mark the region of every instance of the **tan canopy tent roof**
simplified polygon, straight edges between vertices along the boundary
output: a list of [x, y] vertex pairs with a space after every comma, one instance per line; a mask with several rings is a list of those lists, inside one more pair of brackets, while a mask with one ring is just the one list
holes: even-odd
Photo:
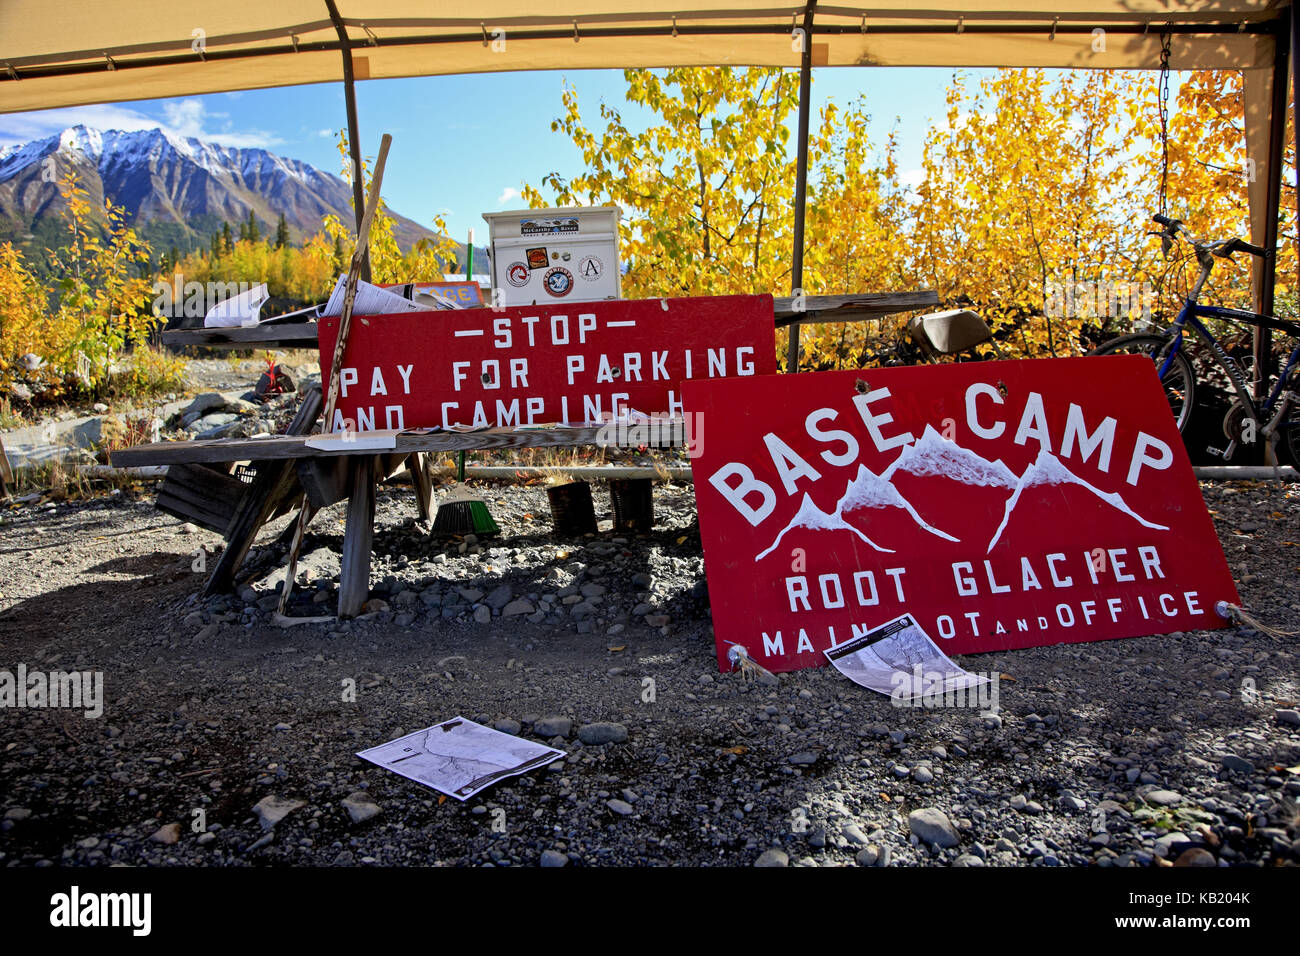
[[[0, 112], [339, 80], [342, 37], [356, 46], [357, 79], [518, 70], [742, 64], [799, 67], [801, 58], [790, 36], [805, 14], [804, 4], [765, 4], [760, 0], [478, 0], [473, 5], [433, 0], [161, 0], [6, 0], [0, 7]], [[1272, 67], [1274, 22], [1287, 3], [1269, 0], [954, 0], [945, 3], [887, 0], [860, 7], [832, 3], [816, 4], [812, 54], [814, 66], [906, 66], [1155, 68], [1159, 62], [1160, 32], [1167, 24], [1174, 33], [1171, 64], [1174, 69]], [[1104, 49], [1094, 49], [1094, 29], [1106, 30]]]
[[[1293, 40], [1289, 0], [880, 0], [867, 7], [822, 3], [766, 5], [760, 0], [478, 0], [473, 4], [434, 0], [2, 0], [0, 12], [0, 113], [76, 105], [344, 80], [348, 89], [349, 127], [357, 129], [352, 80], [497, 71], [718, 65], [819, 66], [1017, 67], [1155, 69], [1160, 63], [1162, 36], [1169, 35], [1171, 69], [1242, 69], [1245, 76], [1248, 154], [1259, 171], [1280, 168], [1287, 54]], [[1252, 236], [1258, 244], [1275, 239], [1280, 175], [1259, 175], [1251, 186]], [[811, 43], [794, 42], [794, 28], [803, 28]], [[1271, 287], [1260, 298], [1271, 303]]]

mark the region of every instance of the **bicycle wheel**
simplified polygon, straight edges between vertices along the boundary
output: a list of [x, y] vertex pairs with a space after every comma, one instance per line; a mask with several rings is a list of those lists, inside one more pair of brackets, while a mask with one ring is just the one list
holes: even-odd
[[[1191, 364], [1180, 349], [1161, 382], [1180, 433], [1184, 431], [1191, 417], [1194, 404], [1196, 382]], [[1133, 334], [1108, 341], [1087, 354], [1092, 355], [1143, 354], [1149, 357], [1157, 367], [1161, 365], [1172, 342], [1164, 336], [1147, 334]]]

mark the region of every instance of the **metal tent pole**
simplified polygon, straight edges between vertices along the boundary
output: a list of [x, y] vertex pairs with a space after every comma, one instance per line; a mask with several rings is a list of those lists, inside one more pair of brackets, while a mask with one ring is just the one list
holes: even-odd
[[[794, 203], [793, 264], [791, 283], [791, 295], [797, 297], [802, 294], [803, 280], [809, 125], [811, 69], [812, 63], [812, 30], [817, 0], [809, 0], [805, 8], [801, 53], [799, 100], [797, 169]], [[798, 372], [800, 348], [800, 324], [796, 322], [790, 325], [787, 358], [787, 372]]]
[[[1281, 13], [1279, 29], [1275, 36], [1275, 51], [1270, 110], [1268, 152], [1263, 174], [1267, 177], [1264, 249], [1276, 251], [1279, 228], [1282, 171], [1288, 98], [1288, 51], [1294, 32], [1289, 10]], [[1271, 330], [1257, 327], [1254, 332], [1254, 354], [1256, 367], [1255, 398], [1258, 402], [1267, 396], [1266, 380], [1272, 369], [1271, 352]], [[1259, 312], [1272, 315], [1274, 308], [1276, 273], [1276, 260], [1275, 256], [1263, 260], [1260, 288]]]
[[[347, 117], [349, 148], [352, 171], [352, 184], [356, 227], [359, 235], [365, 207], [365, 200], [359, 127], [355, 91], [355, 83], [351, 41], [334, 0], [324, 0], [339, 38], [342, 47], [344, 95]], [[367, 282], [371, 280], [368, 244], [361, 265], [360, 280]]]

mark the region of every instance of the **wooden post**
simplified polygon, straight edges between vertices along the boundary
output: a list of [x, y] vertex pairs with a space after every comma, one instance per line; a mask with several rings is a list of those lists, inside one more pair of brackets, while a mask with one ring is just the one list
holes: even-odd
[[[800, 74], [796, 181], [794, 201], [793, 263], [791, 285], [792, 296], [803, 295], [803, 277], [807, 180], [813, 21], [817, 0], [808, 0], [804, 16]], [[800, 326], [797, 321], [790, 325], [786, 372], [798, 372], [800, 348]]]
[[341, 562], [338, 616], [342, 619], [354, 617], [359, 613], [368, 596], [375, 503], [375, 459], [371, 456], [357, 456], [354, 460], [350, 495], [346, 511], [346, 524]]
[[425, 522], [430, 521], [432, 516], [433, 488], [432, 476], [429, 469], [433, 456], [421, 453], [413, 453], [407, 459], [407, 466], [416, 495], [418, 516], [420, 520]]

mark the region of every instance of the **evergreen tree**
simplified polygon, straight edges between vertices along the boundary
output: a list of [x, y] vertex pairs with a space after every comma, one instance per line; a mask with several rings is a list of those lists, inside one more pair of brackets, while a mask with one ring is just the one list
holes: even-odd
[[233, 250], [233, 244], [230, 226], [228, 222], [223, 221], [222, 232], [223, 253], [229, 255]]
[[284, 248], [289, 244], [290, 240], [289, 230], [285, 215], [281, 213], [277, 224], [275, 244], [276, 248]]
[[336, 272], [342, 272], [344, 267], [344, 255], [341, 236], [336, 235], [334, 241], [334, 247], [333, 254]]
[[260, 239], [260, 233], [254, 211], [250, 209], [247, 222], [247, 239], [252, 242], [258, 242]]
[[210, 240], [210, 258], [215, 259], [220, 259], [222, 252], [222, 238], [220, 233], [214, 231]]

